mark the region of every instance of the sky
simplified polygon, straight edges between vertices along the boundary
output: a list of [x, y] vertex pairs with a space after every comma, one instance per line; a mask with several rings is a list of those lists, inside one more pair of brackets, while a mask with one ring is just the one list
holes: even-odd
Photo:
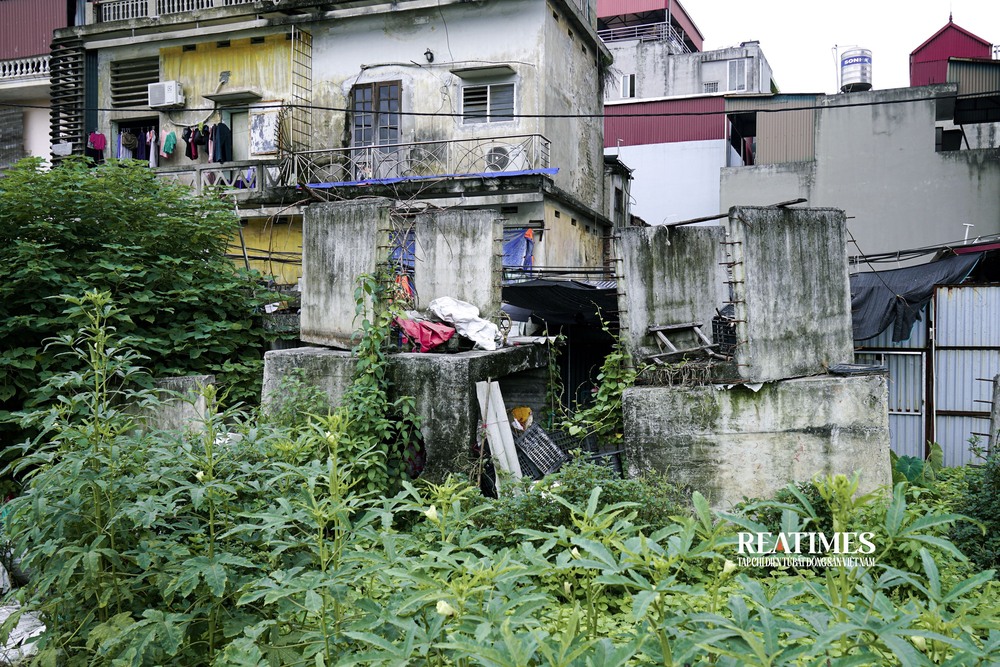
[[909, 87], [909, 54], [948, 22], [950, 11], [956, 24], [992, 44], [1000, 44], [1000, 0], [841, 0], [834, 2], [819, 0], [679, 0], [705, 37], [704, 51], [722, 48], [757, 39], [772, 70], [775, 80], [782, 93], [836, 93], [839, 62], [834, 48], [862, 47], [872, 51], [872, 71], [873, 89]]

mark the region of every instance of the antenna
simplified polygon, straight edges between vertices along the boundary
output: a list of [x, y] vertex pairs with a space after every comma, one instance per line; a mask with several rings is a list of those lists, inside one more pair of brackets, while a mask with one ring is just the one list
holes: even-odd
[[840, 71], [839, 52], [839, 48], [837, 44], [834, 44], [832, 48], [833, 56], [835, 67], [835, 92], [840, 92]]

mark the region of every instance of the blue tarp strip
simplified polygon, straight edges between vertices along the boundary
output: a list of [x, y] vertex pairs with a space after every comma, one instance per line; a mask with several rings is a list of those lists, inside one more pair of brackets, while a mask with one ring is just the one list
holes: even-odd
[[313, 184], [309, 184], [309, 188], [323, 189], [337, 187], [368, 185], [388, 185], [414, 181], [456, 178], [495, 178], [534, 175], [554, 175], [559, 172], [558, 168], [526, 170], [511, 172], [492, 172], [457, 174], [408, 176], [385, 179], [374, 179]]

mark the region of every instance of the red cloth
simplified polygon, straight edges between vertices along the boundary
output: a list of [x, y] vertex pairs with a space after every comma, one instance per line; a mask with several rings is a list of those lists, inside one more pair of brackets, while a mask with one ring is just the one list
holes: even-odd
[[397, 318], [396, 323], [402, 328], [407, 339], [420, 346], [420, 352], [427, 352], [450, 340], [455, 335], [455, 329], [445, 324], [427, 321], [407, 320]]

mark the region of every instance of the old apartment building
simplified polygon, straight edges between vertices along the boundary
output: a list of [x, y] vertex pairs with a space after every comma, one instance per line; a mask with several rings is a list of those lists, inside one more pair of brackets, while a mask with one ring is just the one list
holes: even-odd
[[294, 283], [300, 272], [302, 206], [310, 202], [378, 195], [426, 206], [491, 209], [502, 215], [512, 238], [530, 231], [533, 267], [602, 267], [607, 259], [606, 238], [615, 213], [606, 193], [602, 140], [602, 75], [610, 56], [597, 36], [594, 0], [514, 0], [478, 2], [459, 0], [344, 1], [268, 0], [105, 0], [86, 5], [85, 25], [56, 31], [52, 86], [71, 88], [76, 96], [53, 108], [52, 133], [75, 153], [146, 160], [161, 176], [192, 185], [198, 192], [216, 188], [232, 198], [245, 227], [234, 253], [281, 282]]

